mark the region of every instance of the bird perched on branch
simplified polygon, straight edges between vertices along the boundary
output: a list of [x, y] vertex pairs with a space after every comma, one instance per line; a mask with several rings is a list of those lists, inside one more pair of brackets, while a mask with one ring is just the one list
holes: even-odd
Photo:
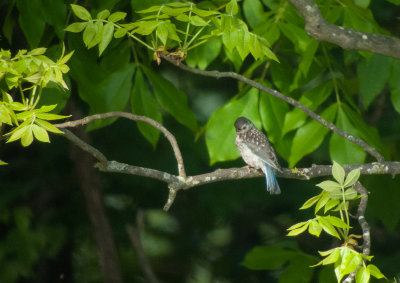
[[261, 131], [257, 129], [251, 121], [244, 117], [239, 117], [234, 124], [236, 131], [235, 143], [244, 161], [250, 166], [256, 169], [261, 169], [266, 178], [267, 191], [273, 194], [279, 194], [281, 192], [274, 173], [272, 169], [282, 172], [282, 170], [277, 160], [275, 151], [265, 135]]

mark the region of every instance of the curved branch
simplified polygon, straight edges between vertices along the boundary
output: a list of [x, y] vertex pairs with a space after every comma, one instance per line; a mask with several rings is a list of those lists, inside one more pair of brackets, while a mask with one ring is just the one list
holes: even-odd
[[[223, 169], [218, 169], [212, 172], [187, 177], [177, 176], [158, 170], [125, 164], [115, 161], [109, 161], [100, 151], [84, 142], [66, 129], [64, 136], [101, 162], [95, 165], [100, 171], [136, 175], [156, 179], [161, 181], [167, 183], [170, 191], [168, 199], [163, 209], [168, 211], [174, 201], [178, 191], [188, 189], [199, 186], [222, 181], [252, 178], [264, 176], [262, 172], [248, 167]], [[276, 177], [285, 178], [307, 180], [318, 177], [331, 175], [332, 166], [328, 165], [313, 165], [307, 168], [282, 169], [282, 172], [276, 172]], [[376, 163], [345, 165], [343, 167], [347, 173], [354, 169], [360, 169], [361, 175], [391, 174], [393, 176], [400, 174], [400, 162], [388, 162]]]
[[357, 30], [334, 25], [327, 22], [323, 17], [316, 3], [311, 0], [288, 0], [305, 20], [305, 29], [308, 34], [309, 35], [317, 40], [329, 42], [337, 45], [345, 49], [370, 51], [379, 54], [400, 58], [400, 39], [384, 35], [357, 31]]
[[[178, 164], [178, 172], [180, 177], [186, 177], [186, 173], [185, 171], [183, 159], [177, 142], [174, 136], [162, 125], [156, 121], [152, 119], [145, 116], [141, 116], [125, 112], [119, 112], [110, 112], [88, 116], [82, 119], [56, 124], [54, 126], [62, 128], [74, 127], [87, 124], [95, 120], [103, 119], [113, 117], [121, 117], [132, 120], [137, 121], [141, 121], [149, 124], [162, 132], [167, 139], [170, 143], [174, 153], [176, 159]], [[95, 156], [93, 156], [101, 162], [103, 162]]]
[[281, 93], [276, 90], [267, 87], [260, 84], [237, 73], [233, 72], [207, 71], [189, 67], [174, 60], [167, 56], [162, 54], [161, 56], [166, 60], [182, 69], [186, 71], [204, 76], [212, 77], [217, 79], [222, 78], [232, 78], [245, 83], [261, 91], [271, 94], [271, 95], [288, 103], [295, 107], [300, 109], [304, 112], [310, 117], [322, 125], [328, 128], [340, 136], [358, 145], [374, 157], [375, 157], [378, 162], [384, 162], [384, 158], [378, 151], [363, 140], [355, 137], [346, 132], [341, 130], [332, 123], [327, 121], [307, 107], [296, 100]]

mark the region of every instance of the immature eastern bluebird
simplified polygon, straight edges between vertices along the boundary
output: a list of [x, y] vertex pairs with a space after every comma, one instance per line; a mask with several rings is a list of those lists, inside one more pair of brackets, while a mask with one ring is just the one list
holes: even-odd
[[256, 169], [261, 169], [266, 177], [266, 181], [267, 191], [273, 194], [280, 194], [280, 189], [273, 171], [270, 169], [272, 168], [278, 171], [282, 170], [277, 160], [275, 151], [269, 142], [267, 138], [261, 131], [257, 129], [251, 121], [244, 117], [239, 117], [234, 124], [237, 133], [235, 140], [236, 145], [244, 161], [250, 166]]

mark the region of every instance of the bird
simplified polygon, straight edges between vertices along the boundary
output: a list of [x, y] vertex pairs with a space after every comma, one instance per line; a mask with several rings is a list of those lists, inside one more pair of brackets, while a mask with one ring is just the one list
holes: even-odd
[[261, 169], [265, 176], [267, 191], [271, 194], [280, 194], [281, 191], [275, 176], [273, 169], [280, 172], [282, 171], [281, 167], [278, 162], [275, 151], [268, 140], [268, 138], [259, 130], [255, 126], [250, 120], [244, 117], [238, 117], [234, 124], [236, 131], [235, 143], [243, 159], [247, 165], [256, 169]]

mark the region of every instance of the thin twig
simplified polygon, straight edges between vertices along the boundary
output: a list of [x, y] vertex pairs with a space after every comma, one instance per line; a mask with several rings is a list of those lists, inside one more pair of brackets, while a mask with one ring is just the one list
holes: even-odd
[[132, 245], [136, 251], [137, 257], [138, 257], [138, 261], [143, 270], [146, 281], [146, 282], [153, 283], [157, 283], [159, 282], [152, 268], [147, 256], [144, 251], [141, 243], [140, 236], [139, 223], [144, 222], [140, 219], [138, 218], [143, 217], [143, 213], [139, 210], [137, 218], [137, 224], [138, 228], [131, 225], [126, 225], [126, 229], [132, 244]]
[[161, 131], [171, 144], [178, 166], [178, 170], [179, 176], [185, 178], [186, 176], [183, 159], [177, 142], [174, 136], [162, 125], [156, 121], [150, 118], [145, 116], [141, 116], [125, 112], [119, 112], [110, 112], [88, 116], [82, 119], [56, 124], [54, 126], [62, 128], [74, 127], [87, 124], [95, 120], [103, 119], [107, 118], [116, 117], [121, 117], [132, 120], [137, 121], [141, 121], [149, 124], [157, 129]]
[[[357, 218], [362, 230], [363, 243], [362, 246], [362, 253], [365, 255], [369, 255], [370, 251], [371, 244], [370, 233], [370, 228], [368, 223], [365, 218], [365, 213], [368, 201], [368, 192], [364, 186], [358, 181], [354, 186], [354, 188], [361, 197], [360, 202], [358, 206], [356, 218]], [[362, 262], [359, 267], [353, 272], [346, 277], [342, 282], [345, 283], [349, 283], [354, 281], [358, 268], [362, 266]]]
[[311, 0], [288, 0], [305, 20], [305, 29], [308, 34], [309, 35], [317, 40], [329, 42], [337, 45], [345, 49], [369, 51], [379, 54], [400, 58], [400, 40], [397, 38], [379, 34], [363, 32], [348, 28], [331, 24], [324, 19], [316, 3]]
[[355, 137], [344, 131], [338, 128], [331, 122], [327, 121], [307, 107], [296, 100], [281, 93], [276, 90], [267, 87], [260, 84], [237, 73], [233, 72], [226, 72], [201, 70], [187, 66], [172, 59], [167, 56], [161, 55], [163, 58], [176, 66], [186, 71], [197, 74], [210, 77], [217, 78], [232, 78], [245, 83], [261, 91], [271, 94], [271, 95], [288, 103], [295, 107], [300, 109], [313, 119], [322, 125], [328, 128], [337, 134], [350, 141], [358, 145], [373, 156], [379, 162], [384, 162], [384, 158], [378, 151], [363, 140]]
[[90, 154], [91, 155], [101, 163], [105, 165], [108, 161], [104, 154], [102, 153], [98, 150], [81, 139], [79, 138], [70, 131], [66, 129], [63, 130], [64, 134], [63, 135], [69, 140], [84, 151]]

